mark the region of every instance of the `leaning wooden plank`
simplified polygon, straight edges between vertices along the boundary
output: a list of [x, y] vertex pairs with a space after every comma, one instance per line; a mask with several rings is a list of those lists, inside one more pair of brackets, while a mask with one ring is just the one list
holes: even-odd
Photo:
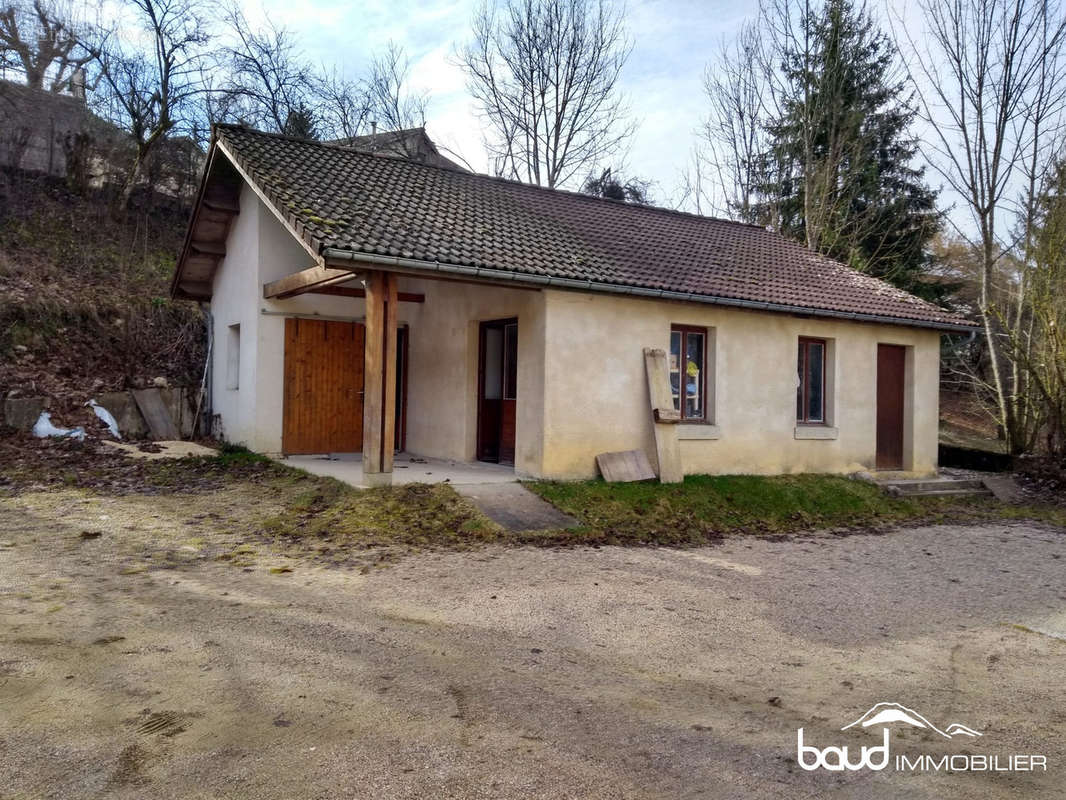
[[158, 387], [133, 391], [134, 399], [146, 422], [153, 439], [171, 441], [181, 439], [180, 433], [163, 401]]
[[596, 456], [597, 465], [605, 481], [610, 482], [630, 482], [648, 480], [657, 478], [644, 451], [640, 450], [632, 450], [604, 453]]
[[662, 413], [673, 409], [673, 401], [670, 386], [667, 356], [664, 350], [653, 348], [644, 348], [644, 354], [657, 455], [660, 483], [677, 483], [683, 481], [683, 473], [680, 456], [680, 449], [676, 424], [671, 415]]

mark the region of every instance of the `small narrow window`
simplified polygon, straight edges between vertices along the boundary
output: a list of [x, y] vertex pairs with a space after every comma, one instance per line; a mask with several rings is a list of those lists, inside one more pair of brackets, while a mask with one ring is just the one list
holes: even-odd
[[235, 324], [228, 326], [226, 385], [227, 389], [235, 390], [239, 388], [240, 358], [240, 324]]
[[707, 386], [707, 329], [676, 325], [671, 327], [670, 368], [670, 377], [674, 408], [679, 411], [683, 420], [706, 421], [708, 417]]
[[821, 339], [800, 338], [798, 348], [797, 405], [797, 422], [807, 424], [824, 424], [826, 420], [825, 413], [826, 359], [826, 341]]
[[498, 327], [487, 327], [483, 328], [484, 342], [484, 399], [489, 400], [498, 400], [502, 398], [504, 385], [503, 366], [504, 338], [502, 329]]

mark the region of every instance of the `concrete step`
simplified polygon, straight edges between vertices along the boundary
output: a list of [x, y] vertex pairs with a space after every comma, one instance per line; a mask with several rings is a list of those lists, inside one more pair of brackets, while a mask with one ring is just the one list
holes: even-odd
[[902, 497], [930, 497], [953, 496], [990, 496], [992, 493], [986, 489], [957, 489], [946, 488], [942, 489], [928, 490], [914, 492], [904, 492], [899, 495]]
[[968, 489], [983, 492], [986, 488], [982, 479], [958, 478], [935, 478], [933, 479], [914, 479], [890, 480], [881, 482], [881, 486], [896, 488], [904, 492], [919, 493], [927, 491], [936, 491], [942, 489]]
[[983, 496], [992, 494], [981, 479], [962, 479], [940, 478], [933, 479], [890, 480], [879, 483], [887, 493], [901, 497], [933, 497], [956, 496]]

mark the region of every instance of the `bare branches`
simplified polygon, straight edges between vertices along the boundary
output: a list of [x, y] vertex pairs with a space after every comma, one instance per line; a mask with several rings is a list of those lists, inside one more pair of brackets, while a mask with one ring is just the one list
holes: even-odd
[[334, 70], [325, 74], [319, 79], [317, 87], [317, 116], [324, 138], [341, 139], [350, 139], [363, 133], [372, 113], [364, 82], [352, 80]]
[[924, 0], [921, 5], [927, 22], [926, 44], [920, 46], [910, 37], [912, 67], [923, 113], [936, 138], [935, 155], [928, 161], [968, 206], [983, 247], [990, 249], [990, 265], [1004, 253], [997, 217], [1008, 202], [1019, 172], [1027, 169], [1034, 147], [1046, 154], [1048, 126], [1060, 127], [1064, 95], [1062, 55], [1066, 24], [1060, 3], [1040, 0], [955, 0], [943, 3]]
[[197, 0], [129, 0], [135, 23], [143, 32], [150, 44], [143, 49], [125, 49], [116, 41], [99, 56], [108, 107], [117, 110], [116, 121], [128, 131], [136, 149], [134, 161], [120, 193], [118, 208], [125, 208], [134, 189], [140, 180], [151, 155], [179, 123], [190, 120], [190, 105], [205, 89], [200, 77], [204, 46], [209, 40]]
[[617, 153], [634, 129], [617, 83], [632, 46], [622, 25], [622, 13], [604, 0], [507, 0], [501, 7], [485, 5], [475, 17], [473, 41], [459, 53], [459, 61], [468, 76], [468, 88], [480, 108], [487, 126], [486, 143], [499, 174], [550, 187], [561, 186]]
[[100, 34], [93, 25], [84, 19], [84, 8], [77, 11], [71, 3], [58, 0], [13, 0], [0, 7], [0, 65], [13, 68], [24, 75], [27, 86], [56, 93], [65, 90], [75, 72], [85, 67], [99, 55]]
[[425, 92], [414, 92], [409, 89], [410, 63], [403, 48], [390, 40], [384, 52], [374, 58], [366, 87], [367, 104], [376, 122], [384, 129], [395, 130], [424, 126], [429, 97]]
[[768, 148], [767, 125], [772, 114], [771, 71], [767, 69], [765, 45], [758, 20], [745, 24], [732, 42], [723, 42], [718, 58], [707, 67], [703, 79], [704, 91], [709, 103], [709, 113], [698, 134], [707, 152], [696, 157], [715, 172], [715, 184], [721, 196], [711, 200], [712, 205], [717, 203], [725, 214], [747, 221], [753, 221], [752, 202], [761, 178], [759, 159]]
[[[1042, 185], [1062, 131], [1066, 98], [1066, 20], [1060, 0], [921, 0], [928, 28], [922, 45], [909, 36], [911, 66], [925, 118], [936, 139], [927, 160], [961, 198], [975, 226], [971, 240], [981, 255], [979, 310], [989, 349], [989, 367], [999, 421], [1012, 453], [1028, 448], [1041, 421], [1031, 398], [1033, 371], [1025, 369], [1034, 343], [1032, 283], [1028, 277], [1034, 244], [1033, 225], [1037, 189]], [[1012, 275], [1004, 274], [1005, 267], [1016, 261], [1023, 266]]]
[[268, 17], [262, 30], [254, 30], [238, 5], [233, 5], [225, 13], [224, 21], [231, 43], [223, 47], [219, 55], [228, 76], [220, 91], [219, 109], [225, 119], [234, 119], [254, 127], [280, 132], [284, 130], [289, 117], [303, 106], [307, 106], [316, 87], [313, 73], [290, 31], [273, 23]]

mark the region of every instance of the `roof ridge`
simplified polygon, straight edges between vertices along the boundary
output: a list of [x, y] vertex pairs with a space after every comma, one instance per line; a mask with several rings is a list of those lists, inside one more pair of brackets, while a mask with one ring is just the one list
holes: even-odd
[[[647, 204], [638, 204], [592, 195], [574, 190], [541, 186], [506, 177], [488, 175], [448, 166], [409, 160], [405, 163], [423, 168], [456, 174], [472, 179], [496, 182], [529, 190], [573, 197], [588, 201], [604, 203], [626, 208], [679, 216], [687, 218], [739, 226], [774, 233], [789, 241], [786, 237], [761, 225]], [[338, 149], [364, 157], [377, 159], [382, 156], [336, 141], [323, 141], [306, 139], [275, 132], [263, 131], [235, 123], [215, 123], [214, 127], [220, 129], [226, 128], [301, 144]], [[408, 131], [421, 129], [403, 129]]]

